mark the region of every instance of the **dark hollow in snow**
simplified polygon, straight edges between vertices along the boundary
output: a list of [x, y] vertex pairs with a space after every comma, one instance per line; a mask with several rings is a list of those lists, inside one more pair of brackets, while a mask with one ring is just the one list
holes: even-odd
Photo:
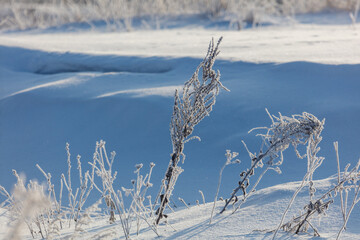
[[47, 52], [36, 50], [32, 50], [16, 47], [10, 47], [0, 46], [0, 52], [2, 53], [0, 57], [0, 64], [14, 71], [27, 72], [46, 75], [49, 74], [55, 74], [81, 72], [101, 72], [105, 73], [110, 72], [150, 73], [165, 73], [171, 71], [173, 68], [173, 61], [169, 61], [165, 58], [155, 57], [137, 57], [127, 56], [105, 55], [96, 55], [73, 53], [67, 52], [63, 53], [59, 52]]

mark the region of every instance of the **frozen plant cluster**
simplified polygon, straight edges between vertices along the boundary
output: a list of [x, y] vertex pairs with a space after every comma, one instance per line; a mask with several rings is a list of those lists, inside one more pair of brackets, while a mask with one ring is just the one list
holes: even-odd
[[[102, 140], [96, 143], [95, 151], [93, 157], [93, 161], [89, 162], [90, 168], [84, 174], [81, 162], [81, 157], [77, 155], [77, 168], [79, 181], [75, 183], [72, 177], [72, 163], [69, 144], [66, 144], [67, 159], [68, 171], [66, 177], [63, 173], [60, 180], [60, 185], [59, 194], [56, 194], [55, 186], [52, 182], [50, 173], [46, 173], [39, 165], [36, 165], [46, 178], [47, 186], [38, 184], [37, 182], [31, 181], [25, 186], [24, 181], [14, 169], [13, 173], [17, 179], [13, 193], [11, 195], [4, 187], [0, 186], [0, 192], [6, 199], [0, 206], [10, 212], [13, 219], [11, 230], [8, 234], [8, 239], [20, 239], [20, 231], [25, 223], [34, 239], [39, 236], [43, 239], [53, 239], [60, 235], [63, 229], [73, 229], [72, 238], [81, 237], [84, 232], [84, 227], [90, 223], [95, 219], [100, 219], [104, 218], [104, 213], [108, 214], [109, 224], [120, 224], [126, 239], [129, 239], [133, 223], [136, 222], [136, 232], [138, 235], [143, 222], [158, 235], [156, 227], [154, 209], [151, 203], [151, 197], [147, 194], [147, 190], [153, 185], [150, 181], [154, 163], [150, 163], [149, 173], [144, 176], [139, 173], [144, 166], [138, 163], [135, 167], [136, 180], [131, 181], [133, 187], [128, 189], [123, 187], [119, 189], [114, 188], [114, 184], [117, 174], [112, 167], [115, 157], [115, 151], [108, 156], [105, 146], [105, 142]], [[98, 199], [88, 207], [84, 209], [85, 204], [94, 188], [101, 194], [92, 193], [92, 199]], [[68, 192], [67, 207], [64, 203], [63, 197], [64, 191]], [[129, 205], [125, 205], [123, 194], [131, 200]], [[115, 221], [117, 217], [120, 221]]]
[[[151, 162], [149, 172], [145, 177], [139, 173], [144, 164], [137, 164], [135, 167], [136, 180], [132, 180], [132, 188], [129, 189], [122, 187], [122, 190], [114, 188], [114, 182], [118, 173], [113, 171], [113, 167], [112, 167], [115, 157], [115, 152], [112, 152], [110, 158], [108, 156], [106, 150], [104, 141], [99, 141], [96, 145], [94, 156], [94, 160], [91, 164], [101, 181], [101, 184], [97, 184], [93, 183], [96, 189], [101, 193], [101, 197], [105, 200], [106, 205], [110, 214], [109, 223], [115, 223], [115, 216], [116, 214], [119, 218], [121, 226], [126, 239], [130, 239], [131, 228], [134, 220], [136, 223], [136, 233], [139, 234], [142, 220], [144, 221], [157, 236], [158, 234], [156, 226], [151, 219], [154, 217], [151, 201], [149, 205], [144, 204], [147, 197], [147, 191], [152, 185], [150, 182], [153, 168], [155, 164]], [[131, 196], [131, 202], [129, 206], [126, 206], [125, 203], [122, 191], [123, 191], [126, 197]]]

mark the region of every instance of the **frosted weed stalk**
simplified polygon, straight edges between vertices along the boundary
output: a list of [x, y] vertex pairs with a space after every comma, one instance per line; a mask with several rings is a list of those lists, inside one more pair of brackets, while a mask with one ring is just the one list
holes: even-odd
[[[278, 117], [271, 114], [266, 110], [272, 122], [271, 127], [261, 127], [250, 130], [249, 133], [255, 130], [262, 129], [266, 131], [264, 134], [256, 134], [262, 138], [262, 145], [258, 154], [249, 151], [244, 142], [243, 143], [248, 153], [251, 160], [251, 167], [240, 173], [240, 180], [237, 187], [233, 191], [230, 197], [226, 202], [220, 213], [223, 213], [231, 202], [235, 204], [238, 200], [237, 192], [241, 189], [242, 195], [242, 199], [234, 211], [235, 212], [255, 191], [255, 189], [266, 172], [271, 169], [279, 173], [282, 173], [279, 167], [283, 162], [283, 152], [291, 145], [293, 146], [298, 157], [303, 158], [297, 149], [297, 145], [303, 145], [307, 144], [313, 146], [313, 137], [314, 135], [318, 136], [323, 129], [324, 121], [319, 121], [314, 115], [305, 112], [301, 115], [294, 115], [291, 117], [284, 116], [279, 113]], [[250, 177], [254, 175], [256, 168], [262, 168], [266, 166], [249, 192], [247, 189], [250, 185]], [[315, 162], [308, 163], [312, 171], [315, 163]], [[312, 178], [312, 172], [310, 172], [307, 177]]]
[[317, 118], [313, 116], [313, 122], [317, 124], [315, 124], [311, 131], [307, 128], [303, 130], [308, 131], [307, 148], [306, 152], [307, 164], [307, 171], [300, 185], [294, 193], [288, 205], [283, 214], [279, 225], [274, 234], [273, 238], [274, 240], [278, 231], [282, 225], [286, 215], [298, 194], [306, 184], [309, 186], [309, 194], [310, 202], [312, 202], [316, 190], [314, 186], [313, 179], [313, 175], [315, 171], [323, 162], [324, 158], [316, 155], [320, 150], [319, 144], [322, 140], [321, 134], [324, 127], [325, 122], [325, 118], [320, 122]]
[[[197, 68], [192, 77], [184, 85], [181, 96], [178, 91], [175, 92], [173, 112], [170, 125], [170, 133], [172, 142], [173, 150], [168, 168], [167, 168], [164, 179], [163, 179], [160, 191], [155, 201], [155, 204], [160, 198], [160, 205], [156, 212], [158, 216], [155, 223], [158, 224], [164, 215], [163, 212], [165, 209], [173, 190], [178, 177], [184, 169], [178, 166], [180, 161], [184, 162], [185, 156], [183, 152], [185, 143], [193, 139], [201, 139], [196, 136], [191, 136], [196, 125], [204, 118], [209, 115], [216, 101], [216, 97], [219, 93], [221, 88], [227, 91], [230, 91], [224, 87], [220, 81], [220, 71], [215, 72], [212, 68], [219, 52], [218, 48], [222, 38], [220, 38], [215, 46], [214, 39], [210, 42], [207, 55]], [[202, 74], [201, 79], [199, 79], [200, 70]]]
[[[340, 229], [337, 235], [337, 239], [339, 239], [343, 231], [346, 230], [346, 226], [350, 216], [355, 206], [360, 200], [360, 195], [359, 197], [360, 189], [360, 160], [358, 161], [356, 166], [349, 171], [350, 164], [347, 164], [343, 173], [341, 175], [340, 168], [340, 164], [338, 148], [338, 142], [334, 142], [334, 147], [336, 152], [338, 168], [338, 181], [334, 188], [329, 191], [336, 193], [340, 193], [341, 208], [341, 212], [343, 217], [343, 224]], [[349, 199], [349, 194], [352, 189], [354, 189], [352, 200]], [[331, 197], [331, 193], [326, 196]], [[351, 205], [348, 204], [351, 203]]]
[[[359, 194], [360, 190], [360, 170], [359, 172], [360, 164], [360, 159], [358, 162], [353, 168], [349, 170], [350, 164], [346, 165], [344, 172], [340, 172], [340, 162], [338, 150], [338, 144], [336, 141], [334, 144], [336, 155], [338, 169], [337, 176], [337, 182], [330, 187], [326, 192], [316, 199], [314, 199], [314, 194], [313, 183], [310, 184], [310, 201], [304, 208], [301, 214], [293, 218], [281, 226], [281, 229], [287, 232], [292, 232], [296, 234], [303, 232], [308, 232], [308, 229], [313, 229], [315, 237], [320, 235], [317, 229], [311, 222], [312, 218], [319, 217], [322, 215], [326, 215], [326, 212], [337, 196], [340, 196], [341, 210], [341, 214], [343, 219], [343, 223], [337, 235], [336, 239], [340, 239], [341, 234], [346, 228], [347, 223], [351, 213], [355, 206], [360, 200]], [[350, 197], [352, 189], [354, 196]]]
[[[132, 200], [130, 206], [128, 210], [124, 210], [127, 221], [131, 221], [131, 219], [135, 219], [136, 225], [136, 234], [139, 235], [140, 230], [141, 226], [141, 222], [144, 221], [153, 232], [158, 236], [159, 236], [156, 224], [154, 224], [155, 220], [155, 216], [153, 206], [151, 202], [151, 195], [146, 195], [148, 189], [154, 185], [150, 181], [153, 169], [155, 166], [155, 164], [151, 162], [150, 167], [149, 173], [144, 176], [140, 174], [140, 170], [143, 168], [143, 164], [138, 164], [134, 167], [136, 168], [135, 173], [137, 177], [136, 180], [131, 181], [132, 185], [132, 189], [127, 189], [122, 186], [122, 191], [124, 192], [126, 197], [130, 196]], [[147, 198], [149, 202], [149, 205], [146, 204], [145, 201]]]
[[118, 192], [114, 189], [113, 185], [117, 175], [117, 171], [113, 172], [112, 167], [114, 160], [115, 156], [115, 152], [112, 152], [110, 158], [108, 157], [105, 146], [105, 141], [99, 141], [101, 142], [96, 142], [96, 146], [93, 159], [93, 163], [90, 163], [95, 170], [96, 175], [101, 179], [101, 188], [97, 186], [93, 181], [93, 183], [97, 190], [101, 193], [101, 197], [104, 198], [106, 204], [109, 209], [110, 213], [110, 222], [114, 222], [116, 213], [118, 214], [123, 231], [126, 239], [130, 239], [130, 222], [124, 217], [125, 209], [123, 199], [120, 191], [118, 195]]
[[212, 222], [214, 212], [216, 205], [216, 201], [218, 200], [218, 196], [221, 184], [222, 176], [222, 174], [226, 166], [233, 164], [240, 163], [240, 161], [239, 159], [235, 159], [238, 155], [238, 153], [236, 152], [231, 152], [230, 150], [226, 150], [225, 157], [226, 155], [226, 161], [222, 168], [221, 169], [219, 174], [219, 178], [218, 182], [217, 189], [214, 200], [213, 206], [209, 223], [211, 224]]

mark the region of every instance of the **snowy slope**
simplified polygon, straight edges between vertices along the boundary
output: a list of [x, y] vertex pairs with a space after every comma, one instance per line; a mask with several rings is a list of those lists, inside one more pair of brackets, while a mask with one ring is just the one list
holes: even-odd
[[[14, 168], [30, 177], [42, 178], [34, 166], [37, 162], [46, 170], [58, 176], [66, 170], [64, 145], [66, 141], [71, 144], [73, 155], [78, 154], [89, 160], [96, 140], [103, 139], [107, 141], [109, 150], [115, 150], [118, 154], [117, 165], [121, 174], [121, 184], [127, 184], [132, 177], [130, 169], [138, 162], [146, 164], [152, 161], [157, 164], [155, 176], [159, 182], [166, 167], [171, 149], [168, 129], [172, 108], [174, 90], [179, 87], [189, 78], [201, 59], [194, 57], [181, 57], [183, 44], [190, 49], [190, 42], [204, 41], [201, 47], [195, 44], [191, 48], [195, 54], [204, 55], [209, 39], [215, 34], [202, 29], [190, 34], [179, 35], [175, 39], [172, 47], [179, 57], [149, 56], [131, 56], [131, 48], [124, 47], [124, 53], [120, 55], [94, 55], [87, 53], [60, 52], [66, 49], [70, 51], [84, 42], [87, 34], [76, 34], [70, 42], [57, 42], [59, 35], [18, 35], [18, 47], [1, 46], [1, 120], [0, 151], [2, 155], [1, 168], [1, 183], [8, 187], [13, 183], [10, 170]], [[349, 39], [349, 44], [334, 43], [348, 50], [337, 52], [332, 48], [323, 52], [316, 64], [306, 57], [317, 55], [309, 48], [297, 57], [301, 61], [284, 63], [248, 63], [230, 58], [230, 46], [237, 44], [232, 56], [236, 59], [242, 57], [241, 43], [226, 34], [250, 37], [264, 31], [275, 31], [276, 27], [261, 30], [255, 29], [239, 32], [224, 32], [225, 39], [221, 47], [221, 56], [215, 67], [221, 71], [223, 84], [232, 91], [221, 93], [212, 115], [197, 126], [196, 132], [204, 141], [188, 143], [185, 150], [188, 158], [184, 166], [185, 171], [179, 179], [179, 194], [193, 202], [195, 193], [201, 188], [208, 197], [215, 192], [214, 186], [219, 169], [225, 160], [224, 155], [226, 149], [240, 152], [243, 163], [238, 169], [229, 169], [228, 182], [235, 182], [241, 169], [246, 168], [247, 156], [239, 141], [245, 140], [252, 151], [257, 151], [260, 140], [246, 133], [252, 128], [271, 124], [264, 110], [268, 108], [272, 113], [282, 112], [285, 116], [306, 111], [326, 120], [322, 155], [328, 158], [319, 172], [319, 177], [327, 177], [335, 172], [335, 161], [331, 143], [337, 139], [340, 143], [340, 152], [344, 161], [355, 162], [359, 156], [357, 137], [360, 130], [356, 120], [360, 115], [359, 75], [360, 69], [357, 64], [344, 64], [356, 61], [359, 46], [350, 38], [359, 32], [344, 25], [339, 36]], [[276, 183], [300, 179], [306, 163], [296, 159], [294, 154], [289, 151], [288, 159], [284, 165], [284, 174], [267, 179], [264, 186], [270, 186]], [[151, 54], [152, 45], [145, 42], [151, 37], [139, 38], [151, 32], [121, 33], [118, 38], [108, 38], [109, 46], [103, 41], [96, 41], [86, 47], [92, 52], [97, 42], [99, 48], [111, 50], [116, 39], [126, 39], [127, 34], [138, 36], [137, 44], [144, 54]], [[23, 49], [25, 43], [33, 45], [43, 37], [49, 45], [51, 36], [59, 47], [59, 52], [46, 52], [46, 43], [38, 42], [38, 47], [45, 50]], [[353, 57], [339, 57], [336, 65], [324, 64], [331, 61], [332, 57], [343, 52], [353, 52]], [[161, 45], [164, 37], [159, 40], [157, 51], [166, 51], [167, 44]], [[280, 35], [291, 35], [293, 28], [280, 30]], [[4, 45], [9, 45], [6, 39], [17, 35], [1, 36]], [[277, 49], [273, 42], [269, 41], [267, 49]], [[223, 190], [229, 193], [233, 186], [229, 183]], [[257, 52], [258, 45], [254, 40], [251, 49]], [[300, 41], [293, 43], [292, 48], [297, 51]], [[254, 54], [259, 62], [265, 61], [261, 55]], [[152, 34], [167, 34], [162, 31], [156, 31]], [[273, 60], [279, 57], [275, 50]], [[195, 188], [185, 188], [191, 183]]]
[[[193, 206], [188, 209], [183, 206], [178, 209], [175, 208], [175, 213], [169, 213], [167, 224], [163, 223], [159, 225], [158, 230], [160, 236], [155, 239], [272, 239], [273, 233], [279, 223], [281, 216], [293, 193], [300, 184], [300, 182], [293, 182], [279, 185], [260, 190], [253, 195], [235, 214], [231, 214], [231, 208], [226, 212], [221, 215], [216, 214], [211, 224], [209, 224], [210, 215], [213, 203], [211, 202], [197, 206]], [[335, 239], [338, 232], [342, 224], [341, 220], [339, 198], [338, 196], [328, 210], [327, 215], [316, 218], [311, 222], [317, 227], [321, 237], [313, 237], [312, 231], [295, 235], [280, 231], [276, 239]], [[108, 224], [105, 218], [95, 218], [90, 221], [89, 225], [84, 226], [85, 232], [78, 234], [76, 239], [124, 239], [120, 225], [112, 225]], [[360, 222], [359, 216], [360, 212], [359, 208], [356, 208], [350, 218], [347, 229], [342, 235], [342, 239], [354, 240], [359, 238], [360, 232], [359, 226]], [[297, 214], [308, 202], [308, 194], [306, 189], [300, 193], [286, 219], [290, 220], [292, 216]], [[314, 182], [319, 195], [325, 192], [337, 180], [333, 178], [329, 178]], [[138, 237], [134, 231], [131, 235], [131, 239], [154, 239], [157, 235], [144, 225]], [[73, 226], [71, 229], [64, 229], [58, 239], [71, 239], [74, 234]], [[222, 200], [217, 202], [216, 212], [219, 212], [224, 203]], [[25, 230], [23, 234], [23, 239], [32, 239]], [[0, 232], [0, 238], [5, 236], [6, 232], [4, 227]], [[2, 216], [0, 219], [4, 220], [6, 216]], [[135, 231], [135, 225], [132, 230]]]

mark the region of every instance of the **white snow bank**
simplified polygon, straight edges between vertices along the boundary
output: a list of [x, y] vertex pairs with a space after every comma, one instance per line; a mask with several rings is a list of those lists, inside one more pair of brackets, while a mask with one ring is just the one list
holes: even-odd
[[360, 24], [352, 25], [306, 25], [298, 24], [289, 26], [276, 26], [255, 28], [242, 31], [205, 30], [200, 28], [193, 29], [181, 28], [153, 31], [139, 31], [120, 33], [102, 33], [94, 32], [72, 33], [53, 33], [25, 34], [17, 33], [0, 35], [0, 45], [35, 49], [52, 52], [68, 52], [92, 54], [105, 54], [129, 56], [144, 56], [189, 57], [204, 58], [204, 48], [212, 37], [224, 36], [224, 41], [221, 47], [220, 59], [230, 59], [234, 61], [259, 62], [271, 62], [280, 63], [298, 61], [303, 61], [333, 64], [351, 64], [360, 63]]

